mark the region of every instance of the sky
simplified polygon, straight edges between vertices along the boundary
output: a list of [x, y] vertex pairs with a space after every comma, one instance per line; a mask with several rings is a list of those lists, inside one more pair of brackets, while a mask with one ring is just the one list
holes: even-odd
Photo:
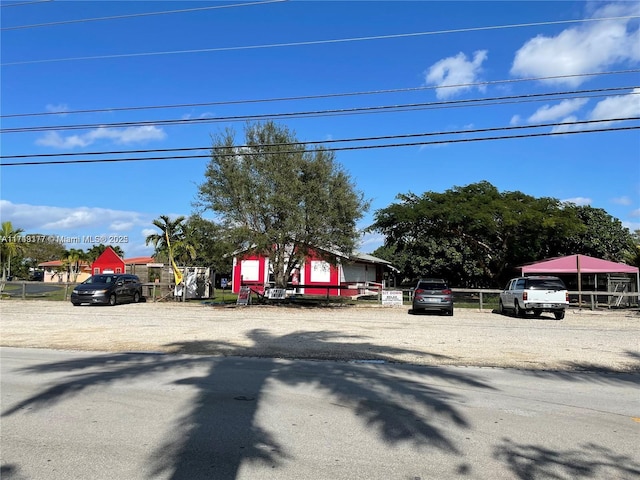
[[[358, 226], [363, 230], [374, 221], [375, 213], [397, 201], [398, 194], [444, 191], [486, 180], [502, 192], [515, 191], [603, 209], [633, 232], [640, 227], [640, 2], [486, 1], [372, 1], [129, 1], [0, 1], [1, 35], [0, 220], [28, 232], [65, 239], [67, 248], [89, 248], [94, 242], [121, 246], [127, 258], [153, 254], [144, 238], [158, 231], [151, 222], [161, 215], [188, 216], [196, 212], [198, 185], [203, 182], [212, 137], [231, 127], [242, 145], [246, 120], [271, 119], [293, 131], [298, 140], [336, 148], [336, 160], [372, 205]], [[380, 234], [363, 234], [359, 250], [368, 254], [384, 243]]]

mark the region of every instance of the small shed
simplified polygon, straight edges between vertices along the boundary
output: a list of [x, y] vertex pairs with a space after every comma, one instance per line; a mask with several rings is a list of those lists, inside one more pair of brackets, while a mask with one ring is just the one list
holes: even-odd
[[92, 274], [113, 273], [125, 273], [125, 262], [109, 245], [105, 250], [91, 265], [91, 270]]
[[[638, 287], [640, 283], [639, 268], [622, 263], [619, 263], [580, 254], [552, 258], [521, 267], [522, 275], [533, 274], [550, 274], [562, 276], [570, 276], [576, 280], [578, 286], [574, 290], [581, 292], [585, 290], [595, 291], [604, 290], [608, 292], [623, 293], [638, 292]], [[624, 300], [623, 296], [616, 297], [617, 306]], [[571, 280], [568, 285], [571, 291]]]
[[[320, 255], [314, 254], [307, 256], [302, 264], [292, 272], [287, 289], [292, 293], [315, 295], [348, 296], [352, 297], [373, 294], [383, 284], [386, 272], [397, 271], [388, 261], [370, 255], [357, 253], [352, 255], [338, 255], [339, 261], [334, 265], [324, 260]], [[240, 291], [240, 286], [248, 286], [261, 293], [273, 282], [270, 265], [268, 257], [248, 251], [236, 254], [233, 261], [232, 280], [232, 290], [235, 294]]]

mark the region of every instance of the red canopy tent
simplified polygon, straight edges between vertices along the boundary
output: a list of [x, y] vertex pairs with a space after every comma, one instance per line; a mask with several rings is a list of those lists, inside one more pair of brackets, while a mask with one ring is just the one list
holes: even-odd
[[614, 273], [635, 274], [636, 278], [636, 292], [640, 283], [640, 268], [621, 263], [614, 262], [579, 254], [566, 256], [543, 260], [539, 262], [521, 267], [522, 271], [522, 275], [529, 274], [568, 274], [575, 273], [578, 277], [578, 289], [581, 294], [581, 274], [607, 274]]

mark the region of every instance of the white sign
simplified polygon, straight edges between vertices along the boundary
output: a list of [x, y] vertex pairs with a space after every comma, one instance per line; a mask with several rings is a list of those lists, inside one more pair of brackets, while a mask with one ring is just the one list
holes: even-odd
[[286, 297], [286, 290], [281, 288], [269, 288], [267, 292], [267, 297], [270, 299], [285, 299]]
[[382, 304], [386, 306], [403, 306], [403, 292], [394, 290], [382, 290]]

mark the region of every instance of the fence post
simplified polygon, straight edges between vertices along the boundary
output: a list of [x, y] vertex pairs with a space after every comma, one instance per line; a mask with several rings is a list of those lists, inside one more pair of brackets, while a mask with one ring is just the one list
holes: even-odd
[[480, 290], [479, 295], [480, 311], [484, 310], [483, 309], [483, 292], [481, 291]]
[[22, 300], [25, 300], [26, 296], [26, 282], [22, 282]]

